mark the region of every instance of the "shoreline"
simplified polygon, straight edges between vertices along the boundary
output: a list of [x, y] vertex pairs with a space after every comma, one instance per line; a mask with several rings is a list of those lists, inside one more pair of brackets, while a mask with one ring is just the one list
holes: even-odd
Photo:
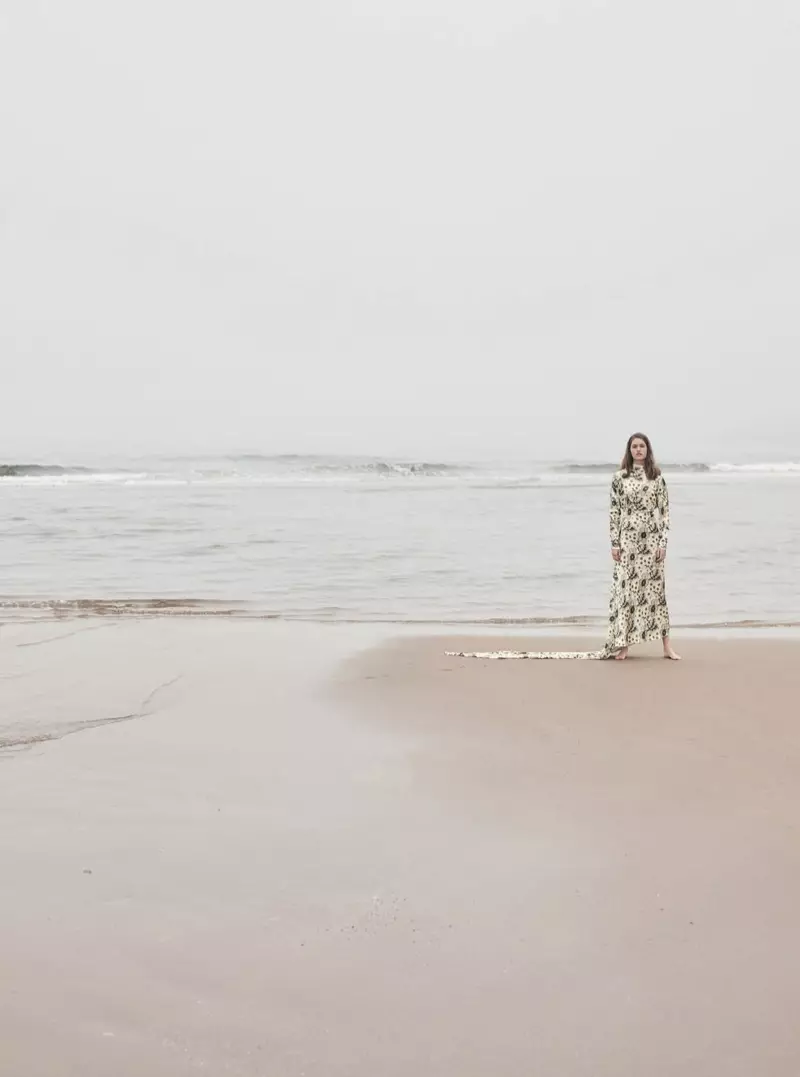
[[[490, 617], [482, 619], [450, 617], [408, 618], [342, 616], [335, 612], [325, 616], [311, 612], [287, 613], [264, 609], [251, 602], [196, 598], [43, 599], [0, 596], [0, 624], [96, 619], [125, 620], [172, 618], [267, 622], [329, 626], [362, 626], [403, 632], [414, 628], [426, 633], [451, 629], [507, 632], [514, 635], [526, 632], [538, 635], [606, 628], [607, 620], [602, 617], [578, 615], [558, 617]], [[745, 618], [740, 620], [672, 623], [672, 631], [684, 633], [751, 633], [773, 632], [800, 633], [800, 620], [761, 619]]]

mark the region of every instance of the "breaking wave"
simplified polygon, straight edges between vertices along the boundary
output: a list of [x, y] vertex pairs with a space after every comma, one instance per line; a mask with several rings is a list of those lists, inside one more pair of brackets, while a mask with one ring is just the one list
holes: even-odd
[[[161, 485], [282, 485], [305, 484], [339, 485], [358, 484], [389, 488], [415, 483], [466, 484], [483, 488], [523, 489], [541, 484], [603, 481], [620, 466], [611, 462], [554, 462], [458, 463], [396, 458], [289, 454], [273, 455], [249, 454], [237, 456], [190, 458], [177, 457], [130, 461], [103, 466], [72, 466], [53, 463], [0, 463], [0, 481], [42, 485], [85, 484]], [[739, 475], [746, 476], [800, 474], [800, 460], [761, 463], [691, 462], [663, 464], [667, 476]]]
[[169, 482], [208, 482], [229, 480], [262, 481], [286, 479], [367, 478], [442, 478], [455, 477], [469, 473], [472, 469], [468, 465], [386, 458], [309, 456], [291, 454], [271, 456], [249, 454], [242, 456], [221, 458], [156, 460], [143, 462], [140, 468], [111, 466], [95, 467], [49, 464], [10, 463], [0, 464], [0, 478], [33, 481], [90, 481], [129, 482], [145, 480]]
[[[588, 474], [611, 473], [619, 469], [619, 463], [568, 463], [555, 466], [555, 471], [570, 474]], [[663, 471], [673, 473], [677, 472], [690, 473], [708, 473], [721, 466], [705, 463], [679, 463], [664, 465]]]
[[59, 465], [21, 464], [0, 464], [0, 477], [45, 477], [62, 476], [72, 474], [91, 474], [91, 469], [82, 467], [66, 467]]

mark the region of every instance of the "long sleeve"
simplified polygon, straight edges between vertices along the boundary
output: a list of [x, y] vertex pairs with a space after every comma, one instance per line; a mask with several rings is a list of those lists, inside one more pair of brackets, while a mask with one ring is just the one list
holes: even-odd
[[660, 515], [660, 525], [659, 548], [666, 550], [667, 548], [670, 525], [670, 516], [668, 488], [662, 475], [659, 479], [658, 504]]
[[621, 545], [620, 537], [621, 529], [622, 491], [620, 476], [615, 475], [612, 481], [611, 487], [610, 508], [610, 536], [612, 549], [619, 549]]

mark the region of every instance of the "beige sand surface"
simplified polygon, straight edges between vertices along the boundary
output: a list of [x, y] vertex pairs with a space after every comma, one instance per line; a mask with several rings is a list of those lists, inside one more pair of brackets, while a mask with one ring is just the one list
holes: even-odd
[[794, 1077], [800, 1070], [800, 935], [797, 926], [800, 891], [800, 645], [790, 642], [689, 642], [681, 665], [639, 656], [626, 664], [489, 662], [444, 658], [444, 649], [547, 645], [543, 640], [405, 638], [378, 646], [380, 630], [166, 619], [152, 621], [5, 625], [0, 635], [0, 895], [0, 1074], [4, 1077], [173, 1077], [201, 1073], [247, 1077], [663, 1077]]

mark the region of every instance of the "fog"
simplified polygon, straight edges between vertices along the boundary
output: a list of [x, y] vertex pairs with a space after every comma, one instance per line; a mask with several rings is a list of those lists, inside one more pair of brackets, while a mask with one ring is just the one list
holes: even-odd
[[665, 457], [797, 457], [800, 136], [795, 113], [800, 94], [800, 19], [789, 2], [545, 2], [514, 0], [298, 0], [291, 4], [73, 0], [68, 4], [7, 0], [1, 4], [2, 230], [0, 256], [0, 459], [67, 458], [112, 452], [329, 451], [450, 455], [615, 456], [631, 429], [645, 428]]

